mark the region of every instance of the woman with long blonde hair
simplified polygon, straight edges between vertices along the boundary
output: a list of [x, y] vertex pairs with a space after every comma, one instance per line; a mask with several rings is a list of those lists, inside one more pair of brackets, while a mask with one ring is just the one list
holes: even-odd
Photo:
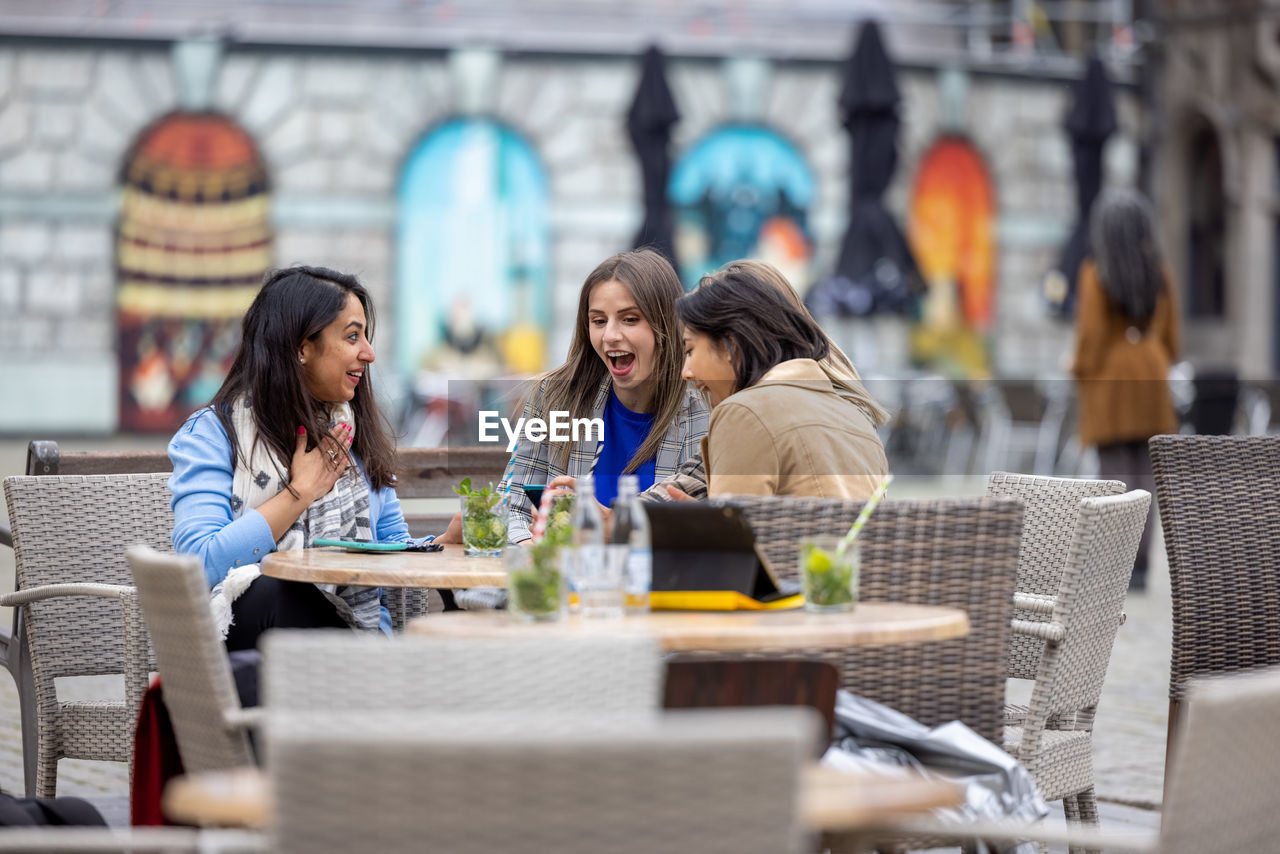
[[[618, 254], [604, 261], [589, 274], [581, 288], [573, 338], [564, 364], [538, 377], [522, 416], [547, 420], [552, 412], [566, 412], [569, 418], [600, 418], [604, 425], [604, 439], [583, 436], [572, 442], [534, 442], [522, 436], [508, 467], [512, 484], [572, 483], [577, 477], [593, 474], [597, 499], [608, 507], [620, 473], [636, 474], [642, 490], [673, 475], [696, 454], [709, 421], [704, 401], [683, 381], [681, 340], [673, 305], [684, 291], [671, 264], [657, 252], [643, 249]], [[512, 489], [509, 540], [515, 544], [531, 538], [532, 503], [517, 489]]]

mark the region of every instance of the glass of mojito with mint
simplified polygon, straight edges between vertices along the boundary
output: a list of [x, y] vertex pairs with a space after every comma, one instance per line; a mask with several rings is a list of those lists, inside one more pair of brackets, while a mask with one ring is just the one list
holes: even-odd
[[465, 478], [454, 490], [460, 497], [461, 507], [464, 551], [467, 556], [500, 556], [506, 544], [508, 535], [508, 504], [506, 495], [497, 491], [492, 485], [477, 489], [472, 487], [470, 478]]
[[852, 611], [857, 601], [859, 569], [859, 543], [855, 540], [846, 544], [841, 538], [833, 536], [802, 538], [799, 545], [799, 566], [806, 611], [812, 613], [835, 613]]

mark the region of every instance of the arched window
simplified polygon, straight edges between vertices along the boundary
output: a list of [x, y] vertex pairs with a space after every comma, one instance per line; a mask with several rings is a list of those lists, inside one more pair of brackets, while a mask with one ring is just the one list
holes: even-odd
[[913, 357], [922, 362], [945, 360], [969, 376], [986, 374], [988, 358], [982, 336], [993, 321], [996, 285], [995, 196], [987, 169], [979, 152], [964, 137], [945, 136], [934, 143], [921, 159], [912, 185], [907, 237], [928, 288], [919, 325], [912, 337]]
[[242, 129], [222, 115], [178, 112], [158, 121], [141, 134], [124, 164], [122, 209], [117, 237], [117, 302], [120, 380], [120, 427], [127, 431], [172, 432], [192, 410], [208, 402], [223, 380], [239, 341], [241, 318], [254, 297], [272, 260], [267, 172], [254, 143]]
[[547, 181], [543, 168], [532, 148], [511, 129], [488, 119], [454, 119], [431, 132], [409, 156], [399, 188], [396, 313], [397, 369], [408, 380], [424, 369], [473, 376], [498, 369], [504, 372], [531, 373], [544, 367], [546, 334], [551, 312]]
[[1226, 210], [1222, 151], [1214, 128], [1205, 120], [1194, 123], [1188, 139], [1185, 167], [1188, 178], [1187, 292], [1187, 314], [1199, 317], [1222, 317], [1225, 309]]
[[691, 287], [701, 275], [731, 260], [753, 256], [774, 264], [802, 291], [808, 284], [812, 245], [807, 216], [815, 195], [815, 181], [807, 163], [792, 143], [770, 128], [751, 125], [735, 125], [718, 128], [693, 146], [676, 164], [668, 188], [676, 219], [676, 249], [684, 282]]

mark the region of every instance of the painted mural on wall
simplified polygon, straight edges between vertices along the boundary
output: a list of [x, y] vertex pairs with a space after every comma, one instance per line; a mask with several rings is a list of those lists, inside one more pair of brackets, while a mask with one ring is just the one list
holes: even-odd
[[920, 320], [911, 333], [911, 355], [914, 362], [930, 365], [949, 375], [968, 378], [987, 377], [991, 368], [986, 336], [993, 320], [996, 282], [995, 196], [985, 161], [969, 141], [961, 137], [945, 137], [934, 143], [921, 160], [911, 188], [908, 240], [927, 285]]
[[117, 300], [121, 430], [143, 432], [172, 432], [192, 411], [208, 402], [223, 380], [239, 340], [241, 318], [261, 284], [272, 254], [267, 173], [252, 139], [229, 119], [215, 114], [181, 113], [166, 117], [142, 133], [124, 167], [122, 205], [117, 241]]
[[772, 262], [803, 293], [809, 284], [812, 241], [808, 225], [808, 211], [815, 197], [815, 182], [809, 166], [794, 145], [772, 129], [760, 126], [736, 125], [719, 128], [698, 142], [674, 167], [668, 194], [675, 211], [677, 255], [686, 287], [692, 287], [702, 275], [733, 259], [752, 257]]
[[533, 149], [510, 128], [489, 119], [456, 119], [439, 126], [424, 139], [408, 159], [399, 190], [396, 312], [397, 370], [406, 381], [432, 374], [474, 379], [536, 372], [544, 368], [547, 330], [550, 320], [550, 238], [547, 219], [548, 185], [545, 172]]

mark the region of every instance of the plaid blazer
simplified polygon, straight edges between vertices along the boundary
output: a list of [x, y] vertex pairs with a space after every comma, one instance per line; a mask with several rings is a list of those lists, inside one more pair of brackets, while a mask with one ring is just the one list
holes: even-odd
[[[508, 484], [547, 484], [556, 477], [566, 474], [578, 478], [593, 472], [600, 450], [600, 442], [583, 440], [573, 443], [565, 470], [553, 457], [551, 442], [532, 442], [522, 436], [507, 467], [509, 473], [499, 486], [499, 491], [505, 491]], [[664, 435], [655, 459], [655, 484], [675, 477], [695, 462], [700, 469], [700, 442], [709, 427], [709, 413], [703, 398], [691, 386], [686, 392], [684, 403]], [[521, 490], [513, 489], [510, 494], [509, 542], [516, 543], [529, 539], [534, 507]], [[547, 418], [542, 403], [545, 390], [540, 384], [524, 407], [523, 418]], [[606, 377], [601, 382], [593, 403], [591, 418], [602, 418], [611, 388], [610, 380]], [[696, 489], [695, 484], [686, 484], [684, 478], [677, 478], [676, 485]]]

